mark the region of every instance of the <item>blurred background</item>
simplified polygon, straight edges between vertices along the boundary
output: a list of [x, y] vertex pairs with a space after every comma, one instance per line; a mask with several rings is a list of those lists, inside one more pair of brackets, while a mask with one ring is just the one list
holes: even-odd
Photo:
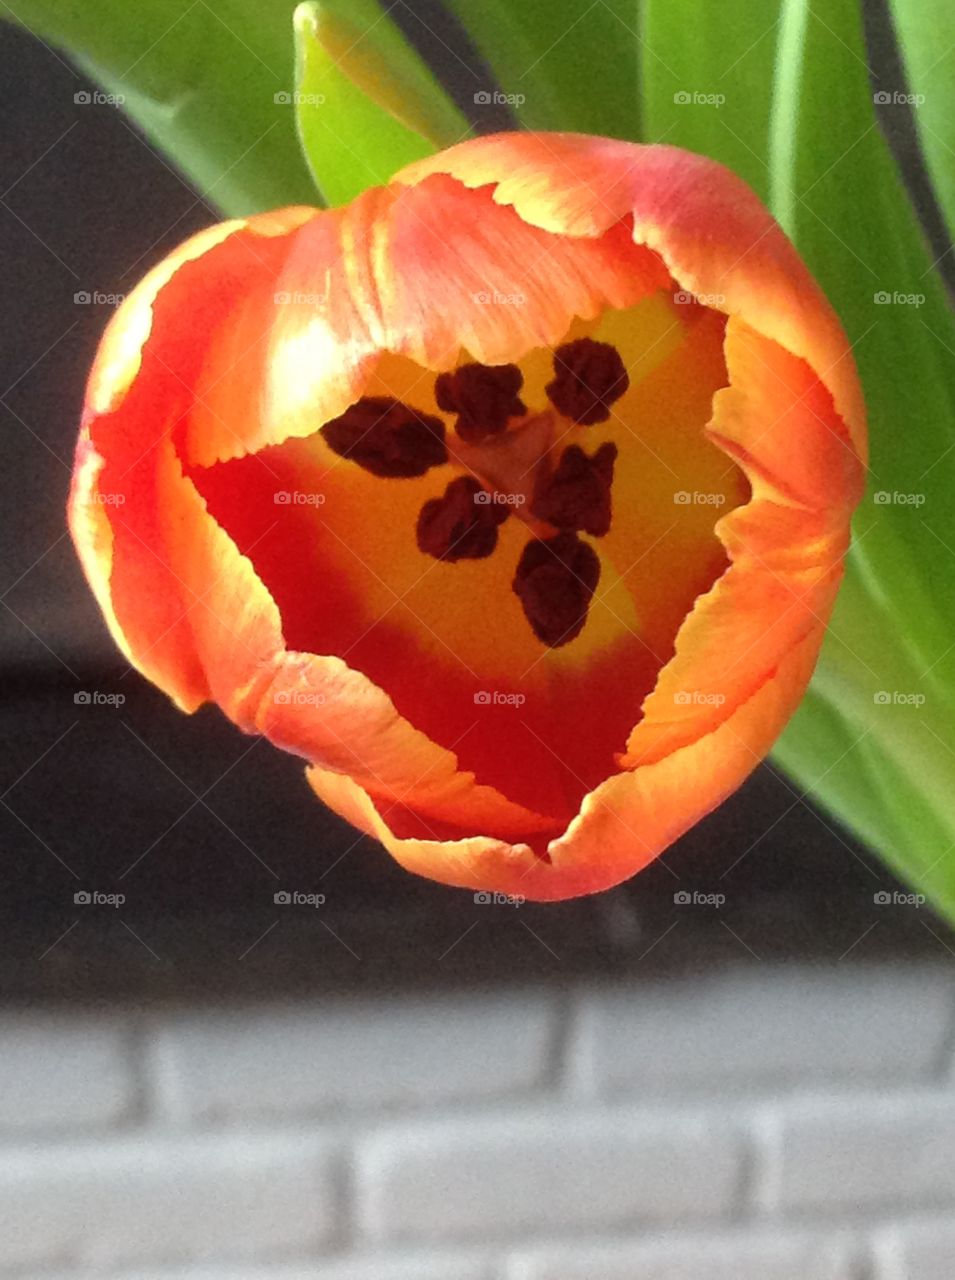
[[[727, 1280], [949, 1280], [955, 1272], [955, 1015], [953, 934], [771, 764], [637, 880], [599, 898], [547, 906], [501, 906], [411, 877], [314, 801], [298, 762], [237, 731], [214, 709], [186, 719], [119, 659], [83, 580], [65, 528], [64, 510], [85, 373], [114, 304], [163, 253], [218, 215], [56, 51], [4, 24], [0, 196], [4, 277], [0, 523], [0, 666], [3, 750], [0, 754], [0, 1201], [5, 1203], [0, 1275], [144, 1280]], [[495, 83], [458, 28], [426, 4], [395, 12], [468, 111]], [[904, 89], [874, 15], [875, 49]], [[291, 892], [322, 897], [319, 907], [275, 901]], [[506, 127], [508, 118], [483, 107], [481, 128]], [[894, 139], [919, 183], [903, 127]]]

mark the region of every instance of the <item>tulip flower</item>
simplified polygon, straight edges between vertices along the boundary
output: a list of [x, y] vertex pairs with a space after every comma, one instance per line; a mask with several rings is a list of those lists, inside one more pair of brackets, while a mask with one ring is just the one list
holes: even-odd
[[211, 699], [240, 727], [304, 758], [316, 795], [413, 871], [450, 884], [550, 900], [604, 889], [634, 874], [733, 791], [764, 756], [806, 690], [837, 590], [865, 465], [864, 410], [851, 356], [839, 322], [790, 243], [749, 188], [714, 161], [676, 149], [569, 134], [525, 133], [475, 139], [415, 163], [340, 209], [291, 208], [222, 224], [193, 237], [151, 272], [113, 317], [90, 375], [69, 511], [74, 540], [109, 627], [129, 662], [188, 711]]

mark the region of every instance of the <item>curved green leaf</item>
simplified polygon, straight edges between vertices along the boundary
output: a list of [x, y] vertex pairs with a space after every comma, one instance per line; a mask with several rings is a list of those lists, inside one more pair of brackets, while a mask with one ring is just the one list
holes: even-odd
[[890, 8], [897, 31], [908, 82], [908, 90], [895, 86], [885, 88], [887, 106], [896, 109], [914, 108], [914, 117], [926, 163], [951, 235], [955, 238], [955, 9], [949, 0], [890, 0]]
[[304, 152], [315, 180], [330, 204], [345, 203], [371, 185], [387, 181], [398, 168], [468, 135], [469, 125], [375, 0], [322, 0], [299, 5], [295, 12], [296, 64], [295, 102], [298, 128]]
[[[724, 0], [718, 5], [709, 6], [665, 0], [643, 0], [642, 66], [644, 141], [675, 144], [720, 160], [744, 178], [765, 200], [768, 184], [769, 119], [780, 6], [781, 0]], [[694, 38], [686, 38], [690, 28]]]
[[461, 71], [471, 77], [477, 119], [484, 104], [508, 106], [525, 128], [581, 131], [636, 140], [640, 132], [639, 114], [637, 10], [631, 0], [598, 0], [588, 5], [575, 0], [482, 0], [446, 0], [447, 6], [459, 18], [494, 75], [504, 96], [497, 103], [495, 86], [484, 83], [480, 68], [469, 66]]
[[[806, 0], [785, 0], [773, 114], [770, 186], [772, 206], [835, 305], [848, 331], [866, 391], [872, 448], [869, 490], [857, 518], [847, 576], [813, 686], [814, 694], [787, 731], [778, 748], [779, 759], [832, 810], [873, 844], [887, 860], [955, 920], [955, 819], [949, 814], [955, 774], [955, 650], [951, 622], [955, 588], [955, 517], [950, 496], [955, 485], [955, 326], [892, 157], [876, 124], [859, 11], [853, 0], [835, 0], [821, 17]], [[844, 744], [854, 728], [858, 746]]]
[[315, 203], [316, 193], [298, 147], [292, 110], [282, 100], [293, 87], [292, 0], [263, 5], [260, 0], [216, 0], [214, 7], [203, 0], [139, 0], [134, 6], [123, 0], [14, 0], [15, 18], [48, 42], [64, 50], [80, 68], [111, 93], [123, 96], [125, 109], [150, 141], [169, 155], [207, 200], [228, 214], [242, 214], [291, 203]]

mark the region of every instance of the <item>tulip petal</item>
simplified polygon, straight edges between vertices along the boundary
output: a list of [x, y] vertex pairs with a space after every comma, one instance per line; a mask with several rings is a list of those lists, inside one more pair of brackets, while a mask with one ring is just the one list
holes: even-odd
[[537, 853], [526, 843], [510, 844], [478, 835], [443, 841], [402, 837], [392, 830], [368, 793], [348, 777], [314, 768], [308, 770], [308, 780], [322, 801], [360, 830], [377, 838], [405, 869], [445, 884], [493, 891], [540, 901], [561, 900], [610, 888], [635, 874], [662, 853], [677, 838], [724, 800], [762, 759], [801, 696], [818, 654], [821, 632], [805, 637], [783, 660], [775, 678], [765, 684], [712, 733], [656, 763], [614, 776], [585, 798], [580, 812], [565, 833]]
[[440, 174], [410, 187], [392, 186], [397, 194], [388, 216], [388, 257], [376, 263], [384, 342], [390, 350], [434, 370], [454, 366], [462, 348], [472, 359], [489, 364], [514, 362], [534, 348], [556, 346], [564, 337], [574, 316], [591, 319], [607, 307], [625, 309], [667, 285], [670, 277], [657, 256], [634, 244], [624, 226], [590, 242], [568, 237], [558, 241], [485, 192], [473, 193]]
[[725, 347], [730, 386], [716, 394], [713, 419], [707, 431], [745, 471], [753, 488], [753, 499], [724, 518], [716, 528], [730, 556], [731, 568], [695, 606], [677, 636], [675, 658], [663, 669], [620, 763], [628, 768], [655, 760], [730, 716], [778, 667], [783, 657], [811, 631], [824, 631], [841, 576], [849, 536], [845, 514], [861, 497], [862, 469], [826, 389], [806, 365], [733, 318], [727, 328]]
[[[238, 725], [308, 759], [310, 784], [336, 810], [381, 840], [405, 866], [446, 882], [549, 900], [597, 890], [632, 875], [744, 780], [784, 725], [807, 683], [842, 572], [850, 512], [861, 492], [865, 421], [843, 330], [784, 236], [750, 191], [717, 164], [679, 151], [562, 134], [482, 139], [408, 167], [395, 182], [335, 211], [295, 209], [212, 229], [162, 263], [116, 315], [93, 368], [70, 515], [90, 579], [123, 652], [186, 709], [213, 698]], [[588, 427], [587, 458], [613, 447], [612, 520], [588, 553], [601, 572], [585, 627], [571, 646], [541, 650], [510, 587], [531, 528], [514, 517], [497, 523], [494, 556], [446, 564], [417, 545], [417, 514], [459, 474], [453, 442], [422, 475], [384, 479], [336, 451], [319, 429], [363, 396], [396, 399], [429, 416], [438, 413], [433, 376], [466, 360], [508, 365], [528, 359], [523, 399], [546, 392], [556, 346], [578, 338], [611, 343], [629, 374], [608, 418]], [[682, 488], [706, 488], [700, 509], [683, 509]]]
[[[485, 829], [521, 833], [557, 830], [555, 820], [511, 802], [490, 786], [478, 785], [471, 771], [458, 771], [455, 753], [437, 745], [399, 716], [391, 699], [368, 679], [336, 658], [286, 651], [279, 611], [250, 561], [215, 520], [173, 447], [176, 431], [163, 427], [157, 406], [166, 405], [170, 416], [179, 406], [177, 369], [168, 369], [150, 345], [142, 357], [143, 373], [122, 384], [128, 365], [109, 365], [120, 372], [111, 387], [104, 376], [97, 389], [113, 411], [90, 416], [77, 467], [70, 518], [89, 576], [113, 632], [130, 661], [188, 711], [211, 698], [246, 732], [262, 732], [288, 749], [331, 768], [348, 769], [381, 803], [401, 807], [413, 796], [415, 829], [428, 831], [455, 816]], [[241, 426], [249, 406], [238, 400], [230, 406], [230, 424]], [[169, 294], [157, 308], [157, 324], [173, 313]], [[123, 500], [106, 504], [104, 495]]]
[[493, 186], [495, 202], [512, 207], [529, 224], [566, 236], [597, 237], [630, 215], [635, 241], [657, 251], [680, 286], [698, 295], [722, 300], [713, 304], [730, 315], [739, 315], [756, 330], [808, 363], [825, 383], [861, 457], [865, 456], [865, 419], [860, 390], [841, 326], [798, 254], [770, 214], [743, 181], [715, 161], [664, 145], [641, 145], [576, 134], [496, 135], [461, 145], [408, 166], [393, 179], [413, 186], [438, 173], [450, 174], [469, 188]]

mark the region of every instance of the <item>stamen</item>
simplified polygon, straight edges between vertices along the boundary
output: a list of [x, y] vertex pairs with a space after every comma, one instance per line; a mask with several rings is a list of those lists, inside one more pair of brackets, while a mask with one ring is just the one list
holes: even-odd
[[447, 463], [444, 423], [437, 417], [426, 415], [396, 399], [385, 397], [363, 397], [337, 418], [324, 425], [320, 432], [334, 453], [355, 462], [374, 475], [385, 478], [409, 478], [423, 476], [431, 467]]
[[591, 457], [575, 444], [565, 449], [554, 472], [539, 485], [532, 509], [533, 515], [562, 530], [581, 530], [598, 537], [607, 534], [611, 524], [611, 489], [617, 446], [605, 441]]
[[470, 476], [461, 476], [449, 483], [442, 497], [427, 501], [420, 511], [416, 530], [418, 547], [424, 553], [452, 563], [460, 559], [480, 559], [491, 555], [497, 543], [497, 528], [510, 514], [506, 506], [493, 502], [492, 495]]
[[583, 628], [600, 574], [600, 563], [596, 552], [573, 532], [565, 531], [550, 539], [529, 541], [521, 556], [512, 585], [521, 602], [526, 617], [536, 637], [549, 648], [557, 648], [575, 638]]
[[610, 344], [585, 337], [557, 347], [554, 357], [555, 378], [545, 388], [548, 397], [559, 412], [580, 425], [591, 425], [608, 420], [610, 413], [610, 406], [628, 391], [629, 379], [618, 351]]
[[518, 395], [523, 383], [523, 375], [516, 365], [489, 366], [478, 363], [468, 363], [453, 371], [440, 374], [435, 383], [435, 395], [439, 407], [445, 411], [458, 413], [454, 429], [466, 443], [476, 444], [491, 436], [503, 432], [510, 417], [523, 415], [528, 411]]

